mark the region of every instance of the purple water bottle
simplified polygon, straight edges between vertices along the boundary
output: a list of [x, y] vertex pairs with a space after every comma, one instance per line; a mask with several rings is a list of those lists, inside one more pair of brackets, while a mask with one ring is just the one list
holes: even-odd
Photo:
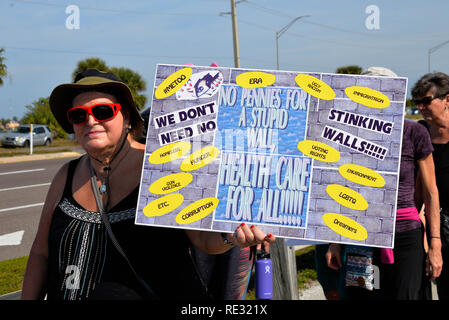
[[255, 278], [256, 282], [255, 284], [256, 294], [256, 299], [272, 299], [273, 292], [272, 269], [272, 262], [270, 258], [270, 254], [266, 252], [262, 245], [262, 251], [258, 251], [256, 256], [255, 269]]

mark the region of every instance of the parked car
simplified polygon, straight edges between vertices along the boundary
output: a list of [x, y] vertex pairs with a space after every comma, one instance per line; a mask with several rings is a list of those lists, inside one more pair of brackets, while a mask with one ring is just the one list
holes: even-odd
[[[25, 147], [30, 147], [30, 124], [26, 124], [18, 127], [9, 133], [5, 134], [1, 142], [2, 146]], [[33, 124], [33, 146], [40, 145], [47, 145], [51, 144], [52, 140], [52, 133], [46, 125]]]

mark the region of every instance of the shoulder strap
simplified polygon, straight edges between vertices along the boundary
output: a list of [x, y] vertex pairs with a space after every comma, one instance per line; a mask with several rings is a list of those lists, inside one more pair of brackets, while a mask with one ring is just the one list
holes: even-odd
[[81, 158], [80, 156], [80, 158], [72, 160], [69, 163], [68, 170], [66, 178], [65, 186], [64, 187], [63, 196], [67, 197], [71, 195], [72, 193], [72, 185], [74, 173], [75, 169]]
[[104, 209], [102, 201], [99, 193], [95, 175], [95, 173], [89, 160], [89, 165], [91, 176], [91, 183], [94, 195], [96, 199], [97, 205], [100, 212], [102, 221], [104, 224], [107, 232], [112, 242], [117, 250], [123, 257], [128, 264], [132, 272], [136, 278], [139, 283], [147, 294], [147, 298], [151, 300], [157, 300], [157, 296], [155, 295], [153, 291], [143, 279], [138, 275], [116, 238], [111, 228], [108, 218]]

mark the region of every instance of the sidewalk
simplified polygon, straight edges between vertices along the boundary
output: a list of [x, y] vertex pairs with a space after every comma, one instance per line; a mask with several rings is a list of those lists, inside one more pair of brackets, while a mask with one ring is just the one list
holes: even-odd
[[50, 153], [42, 154], [24, 155], [18, 156], [4, 157], [0, 157], [0, 164], [14, 163], [19, 162], [33, 161], [40, 160], [44, 160], [61, 158], [74, 157], [78, 157], [82, 155], [81, 151], [81, 149], [79, 153], [78, 151], [64, 152]]
[[299, 300], [326, 300], [323, 290], [321, 286], [318, 281], [314, 281], [311, 286], [305, 289], [301, 290], [299, 290]]

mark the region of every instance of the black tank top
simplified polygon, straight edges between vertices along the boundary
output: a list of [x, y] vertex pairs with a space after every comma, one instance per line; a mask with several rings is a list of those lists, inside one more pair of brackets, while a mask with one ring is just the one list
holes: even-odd
[[[449, 211], [449, 199], [447, 195], [449, 191], [449, 141], [448, 143], [442, 144], [432, 143], [434, 149], [433, 156], [435, 167], [435, 172], [436, 182], [439, 194], [440, 207], [446, 210], [445, 212]], [[426, 127], [430, 132], [430, 124], [423, 120], [419, 120], [418, 122]]]
[[[65, 186], [62, 198], [54, 212], [50, 228], [48, 242], [49, 250], [47, 284], [47, 298], [69, 300], [96, 299], [131, 299], [143, 296], [141, 287], [137, 282], [124, 258], [119, 254], [109, 238], [101, 220], [100, 213], [84, 210], [73, 197], [71, 188], [75, 169], [79, 159], [70, 162]], [[136, 271], [147, 283], [160, 299], [182, 300], [187, 299], [201, 300], [209, 298], [196, 271], [189, 241], [184, 231], [177, 229], [135, 225], [134, 220], [139, 190], [138, 186], [119, 203], [109, 210], [108, 214], [112, 230]]]

